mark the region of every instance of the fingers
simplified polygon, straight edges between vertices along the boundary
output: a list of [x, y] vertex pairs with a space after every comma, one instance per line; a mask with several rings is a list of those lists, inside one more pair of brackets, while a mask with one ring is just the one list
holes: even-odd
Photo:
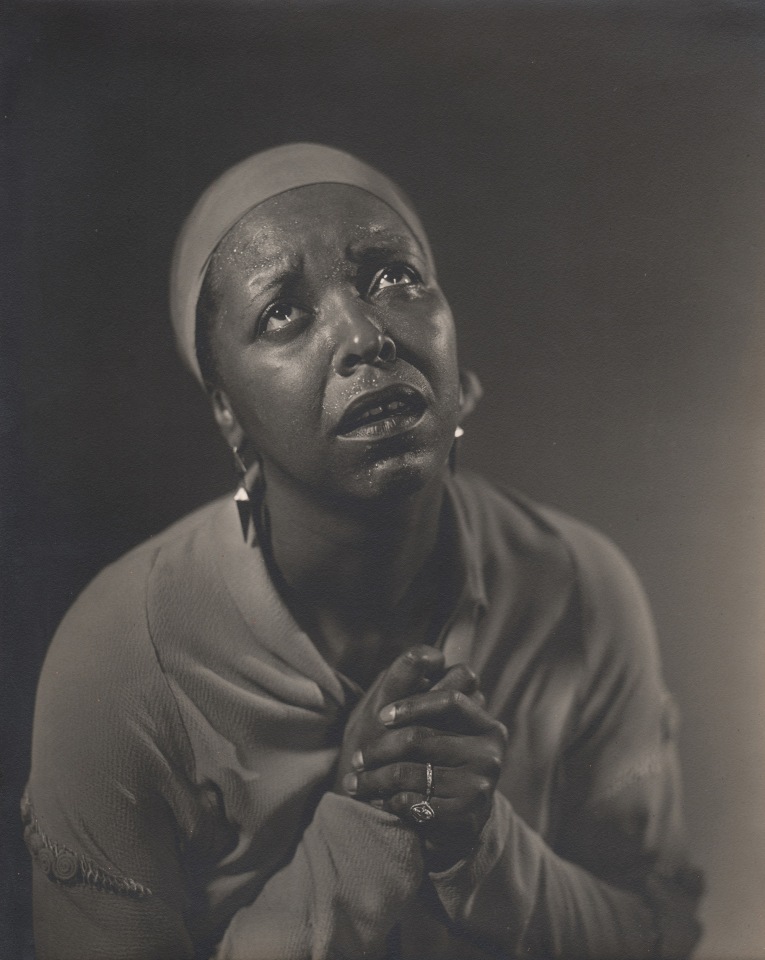
[[382, 709], [379, 714], [380, 721], [389, 728], [410, 725], [430, 726], [451, 733], [478, 734], [494, 730], [500, 732], [502, 738], [506, 737], [506, 731], [502, 724], [489, 715], [480, 704], [459, 690], [441, 689], [413, 695], [390, 704]]
[[431, 690], [453, 689], [463, 692], [481, 707], [485, 706], [486, 702], [485, 697], [478, 688], [479, 679], [473, 670], [465, 664], [458, 664], [451, 667], [444, 676], [430, 687]]
[[444, 670], [444, 654], [438, 649], [425, 645], [418, 645], [408, 650], [397, 658], [383, 675], [377, 697], [378, 703], [385, 703], [408, 696], [422, 689], [423, 680], [429, 684], [433, 681], [441, 678]]
[[451, 667], [441, 679], [436, 681], [432, 686], [428, 683], [421, 685], [419, 689], [410, 692], [423, 692], [429, 689], [436, 690], [447, 689], [458, 690], [468, 695], [481, 707], [485, 706], [486, 699], [478, 688], [478, 678], [472, 669], [465, 664], [458, 664]]
[[496, 779], [500, 772], [504, 749], [504, 744], [498, 730], [477, 736], [454, 736], [430, 727], [408, 726], [402, 728], [389, 730], [354, 753], [351, 759], [351, 766], [354, 771], [368, 770], [400, 761], [409, 761], [423, 764], [427, 762], [453, 767], [469, 764], [479, 765], [484, 772]]
[[[485, 821], [485, 814], [491, 807], [492, 791], [487, 787], [480, 804], [483, 809], [471, 815], [471, 808], [477, 807], [475, 798], [456, 797], [452, 798], [432, 797], [429, 802], [435, 813], [435, 820], [431, 829], [454, 831], [459, 828], [460, 833], [471, 830], [474, 822]], [[379, 801], [372, 801], [378, 806], [406, 821], [410, 819], [411, 807], [423, 799], [422, 793], [414, 791], [402, 791], [379, 803]]]
[[468, 695], [476, 693], [478, 686], [478, 680], [477, 676], [473, 670], [465, 664], [458, 664], [451, 667], [440, 680], [433, 684], [430, 690], [458, 690]]
[[[370, 800], [378, 798], [388, 799], [394, 794], [401, 791], [415, 791], [424, 796], [427, 789], [426, 770], [423, 764], [399, 762], [371, 771], [347, 774], [342, 784], [348, 794], [360, 800]], [[439, 791], [446, 790], [448, 796], [448, 786], [441, 782], [440, 771], [434, 770], [434, 779], [439, 776]]]
[[[422, 799], [427, 790], [426, 769], [424, 765], [417, 763], [399, 762], [369, 771], [345, 775], [343, 786], [347, 793], [359, 800], [369, 801], [376, 799], [390, 800], [399, 793], [417, 793], [415, 802]], [[495, 784], [491, 779], [472, 770], [435, 766], [433, 770], [433, 792], [441, 803], [450, 800], [457, 800], [475, 802], [475, 798], [483, 795], [490, 796]]]

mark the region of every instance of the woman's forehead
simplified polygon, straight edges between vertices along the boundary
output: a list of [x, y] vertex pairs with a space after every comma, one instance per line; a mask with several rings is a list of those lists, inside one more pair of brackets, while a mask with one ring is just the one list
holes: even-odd
[[419, 241], [401, 217], [385, 202], [361, 188], [343, 184], [316, 184], [293, 189], [268, 199], [244, 215], [221, 242], [219, 251], [226, 260], [246, 260], [253, 266], [302, 252], [340, 249], [352, 259], [364, 257], [371, 248], [421, 251]]

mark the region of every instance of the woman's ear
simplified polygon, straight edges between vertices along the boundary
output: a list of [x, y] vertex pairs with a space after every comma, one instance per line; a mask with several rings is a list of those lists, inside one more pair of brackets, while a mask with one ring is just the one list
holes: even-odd
[[218, 387], [211, 386], [208, 390], [212, 411], [221, 433], [228, 444], [232, 449], [241, 447], [244, 439], [244, 432], [240, 426], [226, 393]]
[[459, 424], [461, 425], [468, 418], [475, 408], [483, 395], [483, 390], [479, 379], [475, 373], [466, 369], [460, 369], [460, 399]]

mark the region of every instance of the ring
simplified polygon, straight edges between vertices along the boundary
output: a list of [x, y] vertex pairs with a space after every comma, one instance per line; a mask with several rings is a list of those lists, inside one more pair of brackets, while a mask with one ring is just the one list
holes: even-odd
[[430, 803], [433, 791], [433, 769], [432, 764], [428, 762], [426, 765], [426, 791], [424, 800], [414, 804], [410, 808], [410, 813], [415, 822], [422, 823], [435, 819], [435, 811]]

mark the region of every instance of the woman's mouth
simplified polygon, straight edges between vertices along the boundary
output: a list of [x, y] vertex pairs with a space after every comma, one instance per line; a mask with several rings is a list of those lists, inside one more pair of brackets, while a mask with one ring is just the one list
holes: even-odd
[[420, 393], [412, 388], [401, 385], [397, 385], [365, 394], [353, 401], [343, 415], [337, 429], [337, 435], [342, 438], [367, 440], [392, 436], [412, 429], [422, 417], [426, 408], [426, 402]]

